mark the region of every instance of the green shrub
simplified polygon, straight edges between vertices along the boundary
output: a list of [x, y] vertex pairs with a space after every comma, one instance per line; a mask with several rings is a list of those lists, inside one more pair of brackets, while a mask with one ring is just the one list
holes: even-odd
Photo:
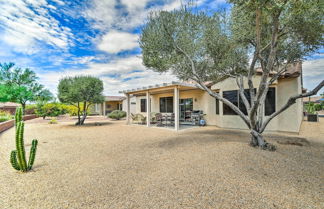
[[306, 112], [310, 114], [315, 114], [316, 110], [315, 109], [315, 104], [312, 102], [309, 103], [305, 105], [306, 109]]
[[36, 113], [37, 105], [38, 104], [30, 104], [28, 105], [27, 105], [25, 109], [25, 113], [26, 115], [35, 114]]
[[314, 107], [315, 111], [318, 111], [322, 110], [322, 105], [320, 104], [314, 104]]
[[4, 122], [10, 120], [14, 118], [14, 116], [12, 116], [9, 112], [5, 111], [0, 111], [0, 122]]
[[57, 124], [58, 123], [56, 119], [51, 119], [49, 122], [49, 124]]
[[107, 115], [108, 117], [114, 119], [118, 120], [126, 116], [126, 112], [124, 111], [119, 110], [115, 110], [113, 111]]
[[[65, 105], [66, 113], [67, 113], [71, 116], [77, 116], [78, 108], [76, 106], [72, 105]], [[82, 110], [83, 108], [83, 104], [80, 104], [80, 109]], [[90, 109], [88, 109], [87, 114], [88, 114], [90, 113]], [[80, 113], [82, 116], [83, 112], [83, 111], [81, 111]]]
[[66, 114], [68, 111], [66, 107], [66, 105], [57, 103], [48, 103], [46, 104], [39, 104], [37, 105], [36, 114], [39, 116], [44, 118], [45, 119], [47, 117], [57, 117], [57, 116]]

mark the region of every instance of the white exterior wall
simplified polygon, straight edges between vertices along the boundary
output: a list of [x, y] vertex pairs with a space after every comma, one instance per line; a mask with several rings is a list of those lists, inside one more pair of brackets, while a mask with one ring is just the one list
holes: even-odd
[[[302, 120], [302, 101], [300, 98], [297, 102], [285, 111], [273, 119], [267, 126], [266, 131], [278, 131], [295, 132], [299, 132], [300, 127]], [[299, 78], [282, 79], [270, 87], [276, 87], [276, 110], [280, 109], [287, 101], [289, 97], [297, 94], [301, 93], [301, 77], [297, 77]], [[223, 115], [223, 104], [224, 103], [220, 102], [220, 117], [216, 119], [215, 125], [225, 128], [248, 129], [246, 125], [240, 117], [236, 115]], [[215, 90], [219, 89], [221, 94], [224, 91], [232, 90], [236, 90], [238, 89], [235, 79], [229, 78], [212, 86], [212, 89]], [[254, 86], [258, 87], [260, 80], [261, 76], [255, 76], [253, 79]], [[248, 88], [247, 82], [243, 85]]]
[[[136, 114], [136, 108], [137, 104], [136, 101], [136, 97], [134, 96], [135, 97], [130, 97], [130, 112], [134, 114], [135, 112]], [[123, 111], [127, 112], [127, 99], [124, 99], [122, 103], [122, 109]]]
[[[201, 90], [193, 90], [181, 91], [180, 89], [180, 99], [193, 98], [193, 110], [202, 110], [206, 114], [204, 117], [206, 121], [207, 125], [215, 125], [224, 128], [247, 129], [246, 125], [240, 117], [236, 115], [223, 115], [223, 103], [219, 102], [219, 115], [216, 115], [216, 100], [206, 92]], [[276, 131], [299, 132], [300, 127], [302, 120], [302, 114], [303, 108], [301, 98], [295, 104], [275, 118], [270, 122], [265, 131]], [[277, 110], [284, 105], [290, 96], [301, 93], [301, 77], [296, 78], [283, 79], [271, 86], [276, 88], [276, 110]], [[223, 91], [236, 90], [238, 89], [235, 79], [229, 78], [212, 86], [212, 90], [218, 91], [222, 95]], [[158, 94], [151, 95], [151, 112], [159, 112], [159, 105], [160, 97], [173, 97], [173, 92], [168, 93]], [[140, 111], [140, 100], [146, 98], [146, 96], [138, 96], [130, 98], [136, 101], [136, 105], [131, 105], [131, 113], [140, 113], [145, 116], [146, 113]], [[258, 87], [261, 76], [255, 76], [253, 79], [254, 86]], [[246, 89], [248, 87], [246, 81], [244, 85]], [[124, 107], [125, 100], [123, 103], [123, 110], [127, 108]]]

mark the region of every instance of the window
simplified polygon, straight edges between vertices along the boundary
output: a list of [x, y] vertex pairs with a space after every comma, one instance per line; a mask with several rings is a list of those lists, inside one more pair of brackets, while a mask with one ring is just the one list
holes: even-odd
[[161, 97], [160, 100], [160, 112], [163, 113], [172, 113], [173, 111], [173, 97]]
[[[247, 115], [247, 111], [242, 99], [240, 98], [238, 90], [235, 90], [231, 91], [224, 91], [223, 93], [223, 97], [227, 99], [241, 110], [245, 115]], [[275, 92], [275, 88], [271, 87], [273, 88], [269, 88], [265, 101], [265, 114], [266, 116], [270, 115], [275, 112], [276, 101], [275, 99], [276, 95]], [[223, 104], [223, 114], [226, 115], [237, 115], [230, 107], [225, 104]], [[251, 104], [251, 97], [249, 91], [250, 90], [245, 88], [244, 93], [249, 103]], [[216, 102], [216, 115], [217, 113], [217, 100]], [[254, 89], [254, 93], [256, 93], [256, 89]]]
[[[223, 93], [223, 97], [228, 100], [236, 106], [238, 106], [238, 91], [236, 90], [232, 90], [234, 91], [224, 91]], [[236, 113], [227, 105], [223, 103], [223, 114], [226, 115], [236, 115]]]
[[274, 87], [270, 87], [268, 90], [265, 101], [265, 114], [266, 116], [270, 115], [276, 111], [276, 94], [275, 89]]
[[[247, 110], [245, 106], [243, 101], [239, 95], [239, 109], [246, 115], [247, 115]], [[244, 92], [244, 94], [248, 101], [251, 106], [251, 97], [249, 91], [249, 89], [245, 89]], [[254, 94], [256, 94], [256, 89], [254, 89]], [[239, 94], [239, 92], [237, 93]]]
[[146, 108], [146, 99], [142, 99], [140, 100], [141, 102], [141, 112], [146, 112], [147, 111]]
[[219, 99], [216, 98], [216, 114], [219, 115]]

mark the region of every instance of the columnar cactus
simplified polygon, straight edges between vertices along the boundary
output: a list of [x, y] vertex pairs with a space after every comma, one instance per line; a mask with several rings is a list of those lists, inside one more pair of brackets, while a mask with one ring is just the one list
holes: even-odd
[[25, 155], [24, 140], [24, 123], [22, 119], [23, 111], [22, 113], [22, 108], [17, 108], [15, 116], [16, 137], [16, 150], [11, 151], [10, 161], [14, 169], [19, 170], [23, 172], [27, 172], [28, 171], [32, 168], [35, 158], [38, 141], [35, 138], [32, 142], [28, 164], [27, 164]]

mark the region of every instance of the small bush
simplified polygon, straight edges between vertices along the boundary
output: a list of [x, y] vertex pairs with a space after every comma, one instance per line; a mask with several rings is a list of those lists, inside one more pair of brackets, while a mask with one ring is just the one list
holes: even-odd
[[38, 104], [37, 106], [36, 113], [37, 115], [43, 117], [45, 120], [45, 117], [56, 117], [60, 115], [63, 115], [67, 113], [67, 110], [66, 105], [57, 103], [48, 103], [46, 104]]
[[57, 124], [58, 123], [56, 119], [51, 119], [49, 122], [49, 124]]
[[26, 106], [25, 110], [25, 114], [28, 115], [35, 114], [37, 109], [37, 105], [35, 104], [30, 104]]
[[5, 111], [0, 111], [0, 122], [4, 122], [10, 120], [14, 118], [9, 112]]
[[107, 115], [108, 117], [114, 119], [118, 120], [126, 116], [126, 112], [124, 111], [119, 110], [115, 110], [113, 111]]

